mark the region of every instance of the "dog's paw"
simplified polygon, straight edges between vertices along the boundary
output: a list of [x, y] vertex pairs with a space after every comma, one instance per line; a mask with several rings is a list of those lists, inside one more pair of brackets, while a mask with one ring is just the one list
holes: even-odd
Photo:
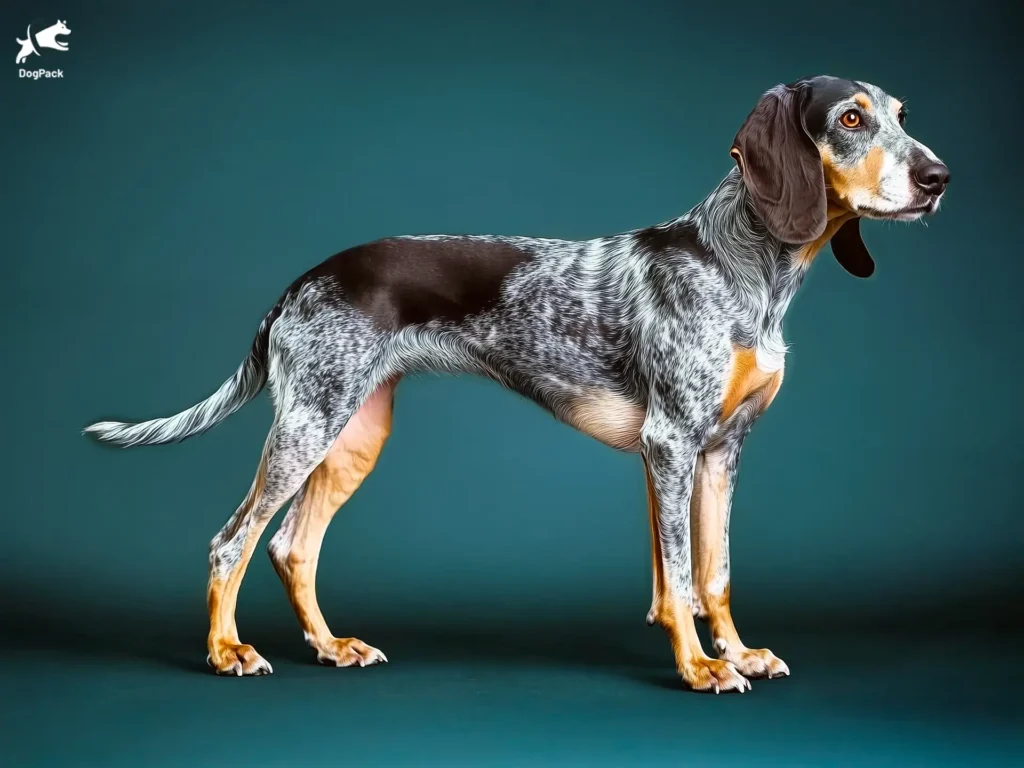
[[712, 691], [717, 694], [723, 691], [735, 691], [741, 693], [751, 689], [751, 684], [729, 661], [714, 659], [702, 655], [693, 657], [681, 667], [679, 671], [685, 683], [692, 689], [696, 691]]
[[213, 648], [207, 658], [207, 663], [217, 674], [236, 676], [251, 676], [272, 674], [273, 670], [271, 664], [258, 654], [251, 645], [222, 643]]
[[364, 643], [356, 638], [332, 638], [325, 644], [317, 649], [317, 659], [319, 663], [331, 666], [344, 667], [357, 666], [362, 667], [382, 663], [387, 663], [387, 658], [383, 652]]
[[720, 658], [733, 664], [742, 675], [751, 678], [769, 678], [789, 676], [790, 672], [787, 664], [767, 649], [751, 649], [743, 646], [735, 648], [720, 640], [715, 642], [715, 648]]

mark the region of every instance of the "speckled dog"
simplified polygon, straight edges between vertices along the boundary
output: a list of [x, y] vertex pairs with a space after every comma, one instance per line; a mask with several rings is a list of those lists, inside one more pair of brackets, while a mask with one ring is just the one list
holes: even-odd
[[[930, 150], [903, 132], [903, 105], [871, 84], [820, 76], [765, 92], [736, 135], [731, 154], [737, 165], [711, 194], [686, 215], [655, 226], [582, 242], [506, 236], [396, 237], [354, 247], [331, 258], [295, 281], [262, 322], [247, 360], [210, 398], [177, 415], [136, 424], [101, 422], [85, 430], [100, 439], [126, 446], [174, 442], [199, 433], [228, 417], [270, 383], [276, 413], [251, 490], [210, 546], [208, 663], [220, 674], [269, 674], [272, 666], [238, 636], [234, 616], [238, 590], [252, 552], [271, 517], [288, 499], [296, 498], [268, 549], [310, 644], [322, 662], [345, 667], [387, 661], [383, 653], [357, 639], [333, 637], [316, 602], [314, 583], [320, 546], [329, 521], [371, 471], [390, 431], [394, 387], [404, 373], [424, 369], [482, 374], [537, 402], [560, 419], [617, 449], [640, 452], [647, 472], [655, 588], [647, 623], [660, 623], [671, 639], [678, 671], [692, 689], [745, 691], [750, 677], [787, 675], [787, 665], [767, 649], [748, 649], [739, 638], [729, 608], [728, 516], [743, 438], [780, 388], [784, 366], [783, 315], [817, 253], [828, 242], [841, 265], [856, 277], [869, 277], [874, 265], [859, 235], [859, 218], [913, 220], [937, 210], [949, 173]], [[695, 616], [709, 620], [717, 660], [705, 655], [695, 632]]]

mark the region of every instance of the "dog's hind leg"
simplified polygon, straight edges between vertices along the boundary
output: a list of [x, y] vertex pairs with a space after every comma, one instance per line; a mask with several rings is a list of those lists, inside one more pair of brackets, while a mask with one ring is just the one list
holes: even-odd
[[208, 588], [208, 607], [210, 619], [210, 631], [208, 639], [209, 663], [220, 674], [251, 675], [271, 673], [273, 669], [253, 648], [240, 642], [235, 622], [235, 610], [238, 591], [253, 550], [268, 522], [282, 505], [295, 493], [328, 451], [333, 435], [337, 433], [336, 419], [312, 419], [306, 408], [280, 414], [267, 439], [256, 477], [245, 500], [210, 544], [210, 576]]
[[388, 661], [383, 653], [355, 638], [337, 638], [332, 635], [317, 602], [315, 584], [320, 548], [327, 528], [338, 509], [348, 500], [371, 471], [390, 432], [395, 379], [380, 386], [361, 406], [341, 431], [327, 455], [310, 476], [294, 501], [280, 528], [269, 543], [268, 553], [285, 587], [307, 641], [315, 649], [319, 662], [339, 666], [363, 666]]
[[[273, 669], [253, 648], [240, 642], [235, 622], [236, 597], [250, 557], [269, 520], [286, 501], [296, 494], [326, 455], [338, 435], [374, 384], [366, 380], [373, 365], [372, 342], [350, 326], [334, 337], [325, 339], [322, 332], [304, 327], [301, 322], [282, 318], [271, 340], [271, 374], [278, 411], [263, 451], [258, 471], [247, 497], [210, 544], [210, 577], [208, 591], [210, 630], [208, 639], [209, 663], [218, 673], [240, 675], [267, 674]], [[336, 363], [337, 370], [324, 371], [324, 357]]]

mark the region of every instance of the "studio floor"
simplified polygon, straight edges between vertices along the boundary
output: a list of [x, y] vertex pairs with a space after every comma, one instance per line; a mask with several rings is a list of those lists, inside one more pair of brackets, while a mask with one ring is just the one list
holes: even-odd
[[980, 633], [963, 627], [926, 631], [865, 626], [763, 626], [749, 632], [752, 641], [763, 641], [790, 663], [792, 678], [756, 681], [748, 694], [715, 696], [684, 691], [674, 674], [668, 646], [659, 630], [614, 616], [567, 620], [508, 621], [456, 628], [454, 620], [350, 629], [388, 654], [390, 664], [366, 669], [331, 669], [317, 666], [296, 629], [276, 613], [266, 619], [245, 615], [245, 638], [274, 663], [273, 677], [221, 680], [205, 669], [202, 616], [193, 610], [121, 615], [115, 606], [66, 608], [62, 619], [42, 617], [38, 606], [21, 604], [5, 627], [0, 665], [6, 713], [2, 723], [5, 765], [203, 766], [430, 765], [759, 765], [912, 766], [1007, 765], [1019, 760], [1024, 746], [1020, 633]]

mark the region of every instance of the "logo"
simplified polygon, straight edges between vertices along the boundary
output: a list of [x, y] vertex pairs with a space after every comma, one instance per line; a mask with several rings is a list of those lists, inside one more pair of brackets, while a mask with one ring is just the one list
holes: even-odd
[[[57, 38], [70, 35], [71, 31], [64, 21], [59, 20], [54, 24], [33, 34], [30, 23], [26, 31], [26, 39], [16, 38], [16, 41], [21, 47], [16, 59], [16, 64], [23, 64], [31, 56], [42, 56], [42, 50], [68, 51], [68, 43]], [[31, 70], [19, 69], [19, 77], [32, 79], [49, 78], [63, 78], [63, 70]]]

